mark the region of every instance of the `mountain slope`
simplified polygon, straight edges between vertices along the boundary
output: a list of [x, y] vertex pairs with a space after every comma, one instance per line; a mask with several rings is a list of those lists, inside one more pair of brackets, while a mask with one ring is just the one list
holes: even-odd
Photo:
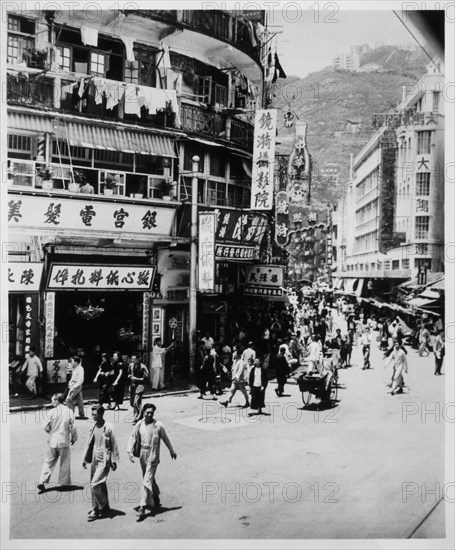
[[[289, 109], [298, 118], [308, 122], [307, 141], [314, 165], [312, 192], [313, 200], [317, 202], [336, 202], [340, 195], [341, 188], [349, 179], [350, 153], [356, 155], [376, 131], [371, 126], [372, 115], [394, 109], [401, 99], [403, 86], [412, 87], [425, 71], [426, 60], [420, 52], [409, 52], [391, 47], [382, 47], [362, 55], [361, 64], [380, 67], [377, 71], [352, 73], [334, 71], [331, 67], [310, 74], [303, 79], [289, 77], [285, 80], [278, 80], [274, 93], [272, 106], [278, 109], [278, 154], [287, 154], [291, 151], [294, 139], [294, 128], [289, 129], [284, 126], [284, 115]], [[324, 168], [326, 162], [336, 166], [338, 170], [338, 183], [325, 175]], [[406, 65], [405, 59], [412, 60], [412, 64]]]

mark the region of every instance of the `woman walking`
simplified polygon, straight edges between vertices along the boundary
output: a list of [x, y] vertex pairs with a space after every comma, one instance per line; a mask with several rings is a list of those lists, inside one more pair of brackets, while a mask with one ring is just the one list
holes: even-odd
[[[249, 383], [251, 391], [251, 410], [258, 410], [258, 415], [263, 415], [262, 410], [265, 406], [265, 390], [268, 383], [266, 370], [262, 365], [259, 359], [255, 359], [254, 364], [249, 375]], [[247, 416], [253, 416], [254, 413], [250, 412]]]
[[124, 400], [125, 383], [127, 378], [128, 365], [126, 361], [124, 361], [119, 352], [114, 352], [113, 356], [113, 360], [114, 380], [112, 384], [112, 397], [115, 403], [114, 410], [120, 410], [120, 405], [122, 405]]
[[102, 356], [102, 362], [99, 367], [98, 371], [94, 379], [95, 384], [99, 380], [99, 405], [104, 405], [102, 404], [107, 403], [110, 408], [111, 398], [110, 393], [113, 380], [114, 372], [112, 365], [107, 354], [103, 352]]
[[389, 360], [386, 362], [385, 367], [390, 366], [388, 365], [393, 364], [394, 369], [391, 393], [392, 396], [398, 393], [403, 393], [404, 380], [403, 379], [403, 372], [408, 372], [408, 366], [406, 354], [403, 349], [400, 342], [397, 339], [394, 343], [394, 347], [393, 351], [390, 356]]

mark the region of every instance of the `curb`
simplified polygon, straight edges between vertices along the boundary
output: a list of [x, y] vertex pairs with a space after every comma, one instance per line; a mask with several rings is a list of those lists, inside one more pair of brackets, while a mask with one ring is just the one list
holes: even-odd
[[[183, 390], [170, 391], [163, 393], [145, 393], [144, 391], [143, 399], [152, 397], [155, 398], [168, 396], [173, 395], [179, 395], [189, 393], [194, 393], [200, 391], [194, 386], [192, 386], [187, 389]], [[52, 408], [52, 403], [43, 403], [45, 404], [13, 406], [9, 408], [9, 412], [25, 412], [45, 409]], [[84, 401], [84, 406], [87, 405], [96, 404], [98, 400], [94, 399], [88, 399]]]

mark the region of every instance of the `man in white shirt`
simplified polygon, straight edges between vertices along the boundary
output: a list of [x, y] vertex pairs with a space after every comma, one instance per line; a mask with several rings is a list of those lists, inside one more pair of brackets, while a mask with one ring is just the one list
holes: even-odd
[[322, 350], [322, 346], [318, 335], [315, 335], [312, 340], [308, 347], [309, 354], [306, 359], [307, 359], [309, 365], [308, 370], [308, 374], [312, 374], [316, 370], [319, 372], [321, 368], [320, 365], [320, 361]]
[[151, 359], [152, 381], [152, 389], [157, 390], [161, 389], [165, 389], [164, 379], [165, 371], [164, 364], [165, 354], [169, 351], [174, 347], [173, 343], [167, 347], [162, 347], [162, 342], [161, 338], [155, 338], [154, 345], [152, 350]]
[[244, 363], [244, 364], [248, 365], [248, 363], [249, 359], [253, 359], [253, 362], [256, 358], [256, 353], [254, 349], [253, 348], [253, 343], [254, 342], [250, 341], [247, 348], [243, 351], [242, 355], [242, 359]]
[[212, 349], [213, 348], [215, 343], [213, 338], [211, 337], [209, 332], [207, 330], [205, 333], [205, 336], [201, 338], [201, 341], [205, 347]]
[[63, 395], [61, 393], [52, 395], [52, 400], [53, 409], [47, 412], [43, 425], [44, 430], [49, 434], [48, 445], [39, 480], [37, 487], [40, 492], [46, 491], [45, 484], [49, 483], [51, 475], [60, 458], [59, 481], [58, 479], [59, 486], [67, 486], [71, 485], [70, 463], [70, 444], [73, 445], [77, 440], [77, 431], [74, 422], [74, 413], [67, 406], [63, 405]]
[[29, 351], [29, 355], [24, 366], [27, 376], [26, 386], [30, 393], [29, 399], [33, 399], [36, 398], [37, 394], [36, 380], [39, 379], [43, 372], [42, 364], [39, 358], [35, 354], [35, 349], [31, 347]]
[[228, 400], [220, 403], [225, 407], [232, 402], [232, 400], [237, 390], [240, 390], [244, 396], [246, 402], [243, 408], [249, 408], [249, 400], [247, 392], [245, 386], [245, 378], [247, 370], [247, 367], [243, 361], [238, 351], [236, 351], [231, 373], [232, 379], [232, 384], [231, 386]]
[[82, 366], [80, 357], [76, 356], [73, 359], [74, 366], [70, 382], [68, 384], [68, 395], [65, 403], [74, 413], [75, 406], [78, 405], [79, 415], [78, 419], [89, 419], [85, 415], [83, 398], [82, 393], [82, 387], [84, 380], [84, 370]]

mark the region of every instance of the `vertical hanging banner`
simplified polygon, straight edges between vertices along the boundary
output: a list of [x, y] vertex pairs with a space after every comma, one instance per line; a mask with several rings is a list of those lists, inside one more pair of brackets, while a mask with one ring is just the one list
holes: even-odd
[[142, 349], [147, 352], [149, 341], [150, 316], [150, 304], [151, 292], [143, 292], [143, 311], [142, 334]]
[[216, 216], [216, 212], [201, 212], [199, 215], [199, 246], [198, 255], [199, 259], [198, 280], [198, 290], [208, 292], [214, 292], [215, 288], [215, 240]]
[[39, 313], [38, 294], [25, 294], [25, 311], [24, 352], [28, 352], [31, 346], [32, 347], [38, 348], [39, 334]]
[[277, 109], [271, 109], [269, 110], [260, 110], [256, 111], [255, 120], [254, 141], [252, 175], [251, 206], [251, 210], [271, 210], [273, 205], [273, 180], [275, 156], [276, 133]]
[[44, 355], [48, 358], [52, 358], [54, 354], [54, 336], [55, 314], [55, 292], [46, 292], [45, 309], [45, 351]]

